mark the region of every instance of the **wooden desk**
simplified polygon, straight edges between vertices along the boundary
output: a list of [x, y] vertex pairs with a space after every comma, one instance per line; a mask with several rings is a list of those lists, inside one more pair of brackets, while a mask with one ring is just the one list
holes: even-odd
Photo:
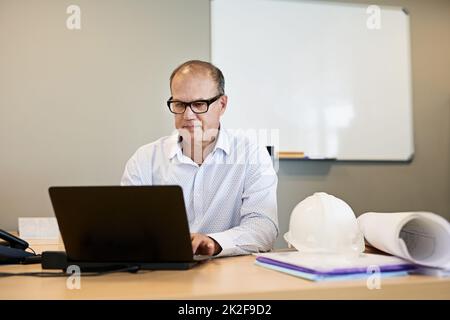
[[[48, 278], [26, 277], [14, 277], [0, 278], [0, 299], [450, 299], [450, 278], [442, 279], [418, 275], [381, 280], [381, 289], [368, 290], [365, 280], [357, 280], [337, 282], [313, 282], [253, 265], [255, 256], [242, 256], [214, 259], [187, 271], [143, 271], [136, 274], [124, 273], [116, 273], [92, 277], [81, 277], [81, 289], [66, 289], [66, 277]], [[0, 272], [16, 272], [41, 271], [40, 265], [18, 265], [0, 266]], [[31, 242], [32, 247], [38, 252], [45, 250], [63, 250], [63, 244], [40, 245]]]

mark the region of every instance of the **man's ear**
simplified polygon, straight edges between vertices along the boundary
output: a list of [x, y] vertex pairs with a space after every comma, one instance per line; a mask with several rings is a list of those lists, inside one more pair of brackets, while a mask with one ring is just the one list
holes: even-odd
[[221, 109], [220, 111], [220, 115], [224, 115], [223, 114], [225, 111], [227, 106], [228, 98], [226, 95], [223, 95], [220, 99], [219, 101]]

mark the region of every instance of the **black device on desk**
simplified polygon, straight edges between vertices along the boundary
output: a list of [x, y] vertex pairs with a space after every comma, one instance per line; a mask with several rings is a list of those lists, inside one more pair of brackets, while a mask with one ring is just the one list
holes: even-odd
[[101, 269], [126, 268], [136, 266], [142, 269], [189, 269], [197, 263], [193, 255], [189, 229], [182, 190], [180, 186], [169, 186], [96, 186], [50, 187], [49, 193], [66, 252], [43, 252], [42, 267], [46, 269], [65, 269], [71, 265], [78, 265], [82, 271], [93, 271]]
[[38, 263], [40, 262], [40, 256], [30, 252], [24, 251], [30, 246], [27, 242], [5, 231], [0, 229], [0, 239], [4, 241], [0, 241], [0, 264]]

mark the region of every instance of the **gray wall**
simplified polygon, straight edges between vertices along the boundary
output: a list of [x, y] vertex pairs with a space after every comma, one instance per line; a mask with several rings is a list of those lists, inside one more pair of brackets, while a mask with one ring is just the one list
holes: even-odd
[[[53, 215], [47, 192], [49, 185], [118, 184], [125, 162], [137, 147], [170, 132], [174, 123], [163, 102], [169, 97], [168, 78], [172, 69], [187, 58], [209, 59], [209, 0], [138, 1], [80, 0], [75, 1], [45, 0], [36, 1], [0, 0], [0, 151], [0, 228], [11, 230], [17, 229], [17, 218], [23, 216], [49, 216]], [[347, 201], [358, 215], [368, 210], [383, 211], [428, 210], [450, 218], [450, 0], [387, 1], [372, 0], [368, 1], [346, 1], [373, 4], [401, 5], [410, 11], [411, 21], [415, 148], [416, 152], [413, 163], [302, 162], [285, 160], [280, 162], [278, 195], [281, 233], [287, 231], [290, 211], [299, 201], [317, 191], [326, 191]], [[82, 30], [72, 32], [66, 28], [66, 7], [77, 3], [82, 9]], [[280, 238], [277, 247], [285, 245]]]

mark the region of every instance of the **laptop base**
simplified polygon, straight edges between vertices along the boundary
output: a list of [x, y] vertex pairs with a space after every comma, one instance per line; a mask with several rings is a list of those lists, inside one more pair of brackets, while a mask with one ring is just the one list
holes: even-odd
[[46, 251], [42, 253], [42, 269], [54, 269], [61, 270], [73, 272], [69, 267], [74, 266], [78, 267], [81, 272], [104, 272], [118, 270], [129, 271], [131, 272], [141, 270], [186, 270], [192, 268], [199, 263], [195, 261], [187, 262], [165, 262], [167, 263], [160, 262], [156, 263], [148, 262], [97, 262], [75, 261], [69, 260], [66, 253], [62, 251]]

